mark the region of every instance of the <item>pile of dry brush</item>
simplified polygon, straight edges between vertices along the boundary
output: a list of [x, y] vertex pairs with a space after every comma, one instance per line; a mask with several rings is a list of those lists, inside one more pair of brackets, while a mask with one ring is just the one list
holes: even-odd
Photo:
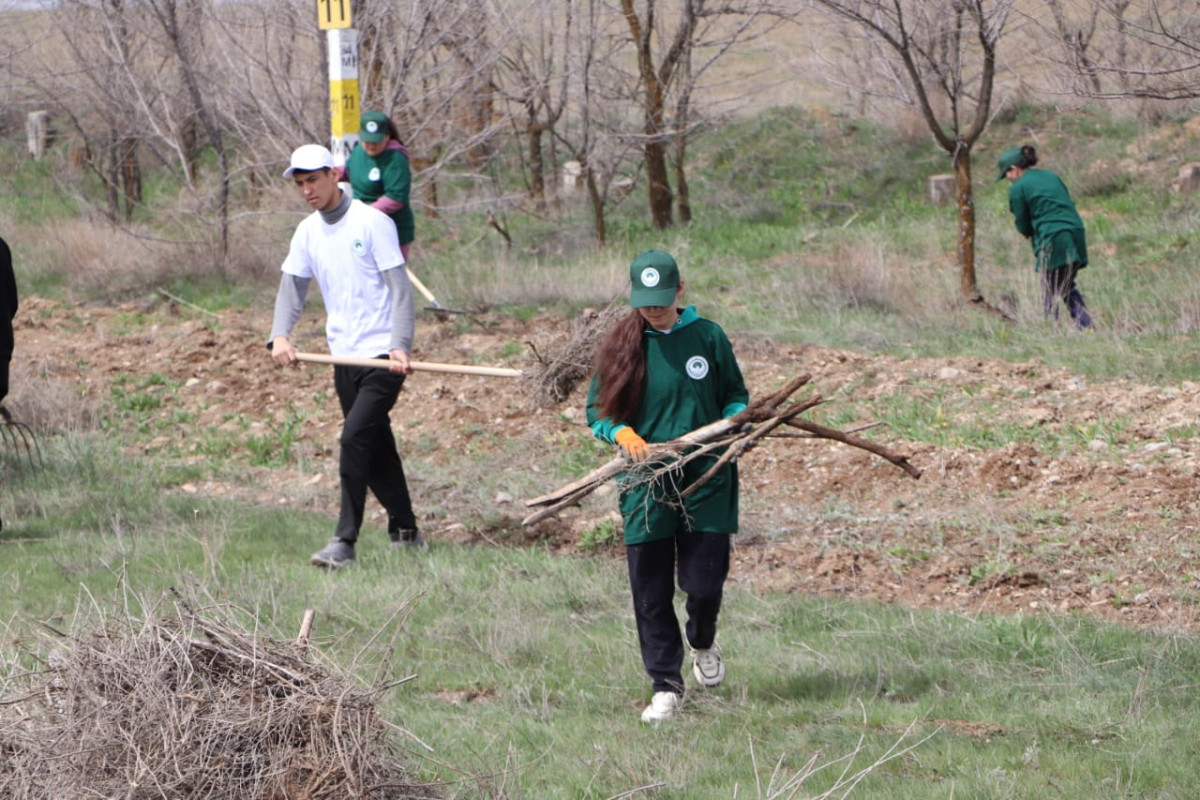
[[533, 406], [552, 407], [568, 400], [578, 384], [591, 378], [596, 351], [607, 333], [620, 318], [629, 313], [628, 301], [618, 296], [605, 309], [586, 311], [572, 322], [570, 336], [564, 339], [556, 333], [546, 335], [542, 340], [527, 342], [538, 362], [538, 367], [530, 374], [529, 399]]
[[281, 642], [251, 634], [232, 623], [206, 619], [180, 601], [173, 615], [155, 620], [117, 614], [81, 632], [47, 634], [50, 654], [35, 653], [27, 641], [20, 654], [7, 653], [9, 675], [0, 677], [0, 797], [18, 800], [37, 798], [215, 798], [245, 800], [318, 800], [430, 798], [436, 794], [411, 780], [397, 744], [399, 730], [387, 724], [376, 706], [385, 687], [367, 690], [315, 663], [305, 641]]

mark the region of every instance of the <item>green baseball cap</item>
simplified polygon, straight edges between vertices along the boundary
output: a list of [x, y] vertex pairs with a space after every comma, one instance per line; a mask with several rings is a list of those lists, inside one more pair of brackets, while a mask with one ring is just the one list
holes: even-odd
[[631, 264], [630, 271], [631, 285], [630, 308], [673, 306], [681, 282], [678, 267], [673, 257], [667, 253], [657, 250], [647, 250], [638, 255]]
[[1003, 179], [1008, 169], [1017, 164], [1021, 160], [1022, 147], [1013, 147], [1002, 152], [997, 162], [999, 173], [997, 180]]
[[387, 138], [389, 125], [388, 117], [381, 111], [369, 111], [361, 115], [359, 137], [360, 141], [370, 143], [382, 142]]

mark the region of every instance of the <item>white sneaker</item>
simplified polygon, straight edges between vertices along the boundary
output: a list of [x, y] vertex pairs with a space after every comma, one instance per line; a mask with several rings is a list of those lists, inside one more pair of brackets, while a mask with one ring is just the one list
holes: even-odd
[[712, 648], [702, 649], [692, 649], [693, 669], [694, 678], [703, 686], [708, 687], [715, 687], [722, 683], [725, 673], [723, 659], [715, 643]]
[[680, 695], [669, 691], [661, 691], [654, 694], [651, 703], [642, 711], [641, 720], [645, 723], [656, 723], [671, 719], [679, 709], [680, 703]]

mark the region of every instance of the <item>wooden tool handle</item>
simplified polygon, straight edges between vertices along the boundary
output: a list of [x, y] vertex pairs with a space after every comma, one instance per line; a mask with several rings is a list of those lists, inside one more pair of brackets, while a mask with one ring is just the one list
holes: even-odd
[[[410, 361], [410, 366], [415, 371], [516, 378], [523, 377], [524, 373], [518, 369], [440, 363], [433, 362]], [[338, 356], [312, 353], [298, 352], [297, 357], [299, 361], [347, 366], [388, 369], [392, 362], [387, 359], [373, 359]]]
[[425, 297], [428, 302], [437, 305], [437, 301], [431, 292], [417, 277], [411, 270], [406, 267], [407, 275], [411, 284]]

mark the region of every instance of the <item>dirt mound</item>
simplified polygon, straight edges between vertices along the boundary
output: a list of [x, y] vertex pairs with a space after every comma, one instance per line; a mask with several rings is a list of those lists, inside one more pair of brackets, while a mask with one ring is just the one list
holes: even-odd
[[[917, 481], [877, 457], [826, 440], [775, 440], [743, 457], [743, 535], [738, 538], [733, 579], [762, 589], [835, 594], [910, 606], [1035, 613], [1068, 610], [1170, 629], [1197, 627], [1197, 461], [1200, 445], [1195, 438], [1200, 385], [1146, 386], [1119, 379], [1100, 383], [1044, 365], [961, 358], [904, 359], [734, 337], [751, 392], [767, 392], [806, 371], [825, 398], [851, 397], [856, 403], [901, 403], [929, 430], [980, 430], [980, 440], [947, 447], [904, 441], [884, 426], [862, 434], [908, 454], [924, 475]], [[298, 414], [306, 420], [297, 440], [316, 465], [314, 474], [292, 476], [298, 503], [321, 509], [336, 501], [336, 461], [332, 453], [340, 423], [327, 368], [310, 365], [282, 376], [264, 350], [270, 311], [207, 314], [166, 304], [76, 309], [32, 297], [17, 318], [13, 407], [29, 402], [30, 382], [46, 379], [101, 402], [113, 399], [113, 389], [157, 374], [179, 388], [168, 400], [190, 412], [195, 430], [239, 428], [264, 438]], [[558, 408], [533, 408], [519, 382], [422, 373], [409, 380], [401, 400], [406, 435], [425, 436], [443, 451], [505, 465], [509, 453], [485, 451], [513, 438], [552, 444], [579, 433], [584, 385]], [[443, 318], [423, 313], [417, 336], [418, 360], [530, 367], [530, 343], [570, 336], [576, 321], [547, 316], [526, 320], [495, 314]], [[520, 498], [496, 498], [501, 511], [478, 523], [478, 500], [460, 486], [439, 486], [441, 515], [429, 528], [434, 538], [459, 541], [548, 540], [567, 551], [577, 549], [580, 531], [612, 517], [613, 497], [522, 532]], [[214, 481], [177, 490], [243, 496], [255, 502], [276, 503], [249, 482], [226, 485]], [[325, 351], [317, 315], [308, 314], [295, 338], [304, 350]], [[172, 443], [169, 436], [141, 442], [131, 435], [131, 447], [149, 454]], [[1045, 453], [1032, 442], [1058, 442]]]

